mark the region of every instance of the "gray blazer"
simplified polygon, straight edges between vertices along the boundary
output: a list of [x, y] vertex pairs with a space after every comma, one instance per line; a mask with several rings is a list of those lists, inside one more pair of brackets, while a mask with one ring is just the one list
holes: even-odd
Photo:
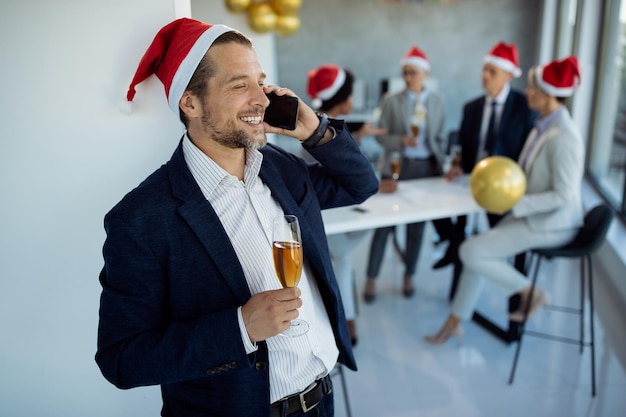
[[[388, 158], [390, 153], [395, 152], [402, 152], [402, 137], [406, 135], [411, 115], [409, 109], [407, 91], [403, 90], [404, 91], [386, 95], [383, 99], [379, 124], [380, 127], [388, 129], [388, 134], [377, 136], [377, 141], [385, 148], [385, 157], [384, 172], [388, 173], [389, 169]], [[441, 167], [445, 158], [446, 140], [443, 133], [444, 121], [444, 101], [442, 95], [434, 91], [429, 91], [426, 102], [427, 114], [427, 128], [426, 137], [428, 141], [428, 145], [435, 156]]]
[[582, 225], [584, 216], [581, 198], [581, 185], [584, 167], [584, 146], [581, 136], [568, 111], [564, 108], [560, 115], [553, 121], [538, 139], [537, 145], [532, 150], [530, 145], [537, 136], [537, 129], [532, 129], [520, 155], [519, 162], [523, 161], [526, 154], [530, 152], [526, 166], [527, 186], [526, 194], [513, 209], [512, 213], [514, 217], [525, 217], [530, 228], [537, 230], [559, 230], [576, 228]]

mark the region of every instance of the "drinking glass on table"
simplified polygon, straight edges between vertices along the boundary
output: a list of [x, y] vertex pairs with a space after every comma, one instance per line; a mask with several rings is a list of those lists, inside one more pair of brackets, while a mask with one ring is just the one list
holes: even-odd
[[460, 145], [456, 144], [451, 146], [450, 153], [446, 158], [446, 160], [444, 163], [444, 174], [448, 180], [452, 180], [464, 174], [461, 165], [461, 155], [462, 149]]
[[[298, 219], [295, 215], [284, 215], [276, 218], [273, 223], [272, 242], [272, 248], [275, 270], [279, 281], [284, 288], [297, 286], [299, 282], [301, 275], [303, 263], [303, 254], [301, 234]], [[289, 328], [281, 333], [281, 335], [291, 337], [299, 336], [304, 334], [309, 330], [309, 326], [306, 321], [299, 319], [293, 319]]]
[[393, 180], [398, 180], [399, 178], [401, 166], [401, 161], [400, 163], [401, 156], [399, 152], [392, 152], [389, 157], [390, 167], [391, 172]]

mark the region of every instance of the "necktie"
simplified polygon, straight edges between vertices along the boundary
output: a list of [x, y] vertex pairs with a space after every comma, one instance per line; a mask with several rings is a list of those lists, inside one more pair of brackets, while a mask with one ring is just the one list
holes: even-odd
[[489, 119], [486, 137], [485, 147], [485, 151], [490, 155], [492, 155], [495, 147], [497, 133], [495, 124], [496, 112], [496, 107], [498, 103], [494, 100], [491, 104], [492, 109], [491, 110], [491, 114]]

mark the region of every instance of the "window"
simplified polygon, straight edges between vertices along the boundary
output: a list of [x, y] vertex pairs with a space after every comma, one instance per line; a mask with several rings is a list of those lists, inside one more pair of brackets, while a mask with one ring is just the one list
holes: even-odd
[[598, 28], [604, 32], [601, 37], [602, 43], [599, 65], [596, 100], [594, 108], [594, 125], [589, 151], [589, 176], [605, 199], [616, 208], [623, 218], [626, 218], [626, 205], [625, 200], [626, 186], [626, 66], [626, 0], [607, 1], [604, 13], [605, 24], [598, 24]]

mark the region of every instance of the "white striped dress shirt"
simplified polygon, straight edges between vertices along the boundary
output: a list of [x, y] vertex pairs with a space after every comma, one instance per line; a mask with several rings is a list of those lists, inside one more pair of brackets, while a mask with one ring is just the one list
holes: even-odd
[[[247, 151], [243, 182], [229, 174], [201, 151], [184, 135], [183, 150], [186, 163], [205, 197], [213, 207], [229, 237], [241, 265], [251, 293], [255, 294], [263, 291], [281, 288], [274, 269], [272, 254], [272, 226], [274, 218], [283, 214], [283, 210], [271, 195], [271, 191], [258, 176], [263, 158], [259, 151]], [[279, 335], [266, 340], [269, 352], [270, 400], [274, 402], [286, 396], [302, 391], [315, 380], [327, 374], [337, 362], [338, 352], [330, 322], [315, 280], [310, 278], [310, 268], [305, 260], [299, 286], [303, 303], [298, 316], [310, 324], [309, 332], [299, 337], [286, 337]], [[238, 311], [242, 339], [248, 353], [253, 352], [256, 348], [249, 339], [241, 317], [241, 307]]]

